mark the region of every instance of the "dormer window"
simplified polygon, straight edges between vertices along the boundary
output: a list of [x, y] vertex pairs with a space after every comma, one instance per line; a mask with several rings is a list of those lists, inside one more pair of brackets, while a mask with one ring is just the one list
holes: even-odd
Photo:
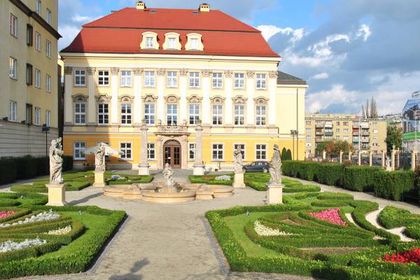
[[204, 47], [202, 41], [202, 35], [195, 33], [189, 33], [191, 34], [187, 34], [187, 43], [185, 47], [186, 50], [197, 51], [203, 51], [204, 49]]
[[181, 36], [177, 33], [171, 32], [165, 34], [165, 42], [163, 46], [164, 49], [169, 50], [181, 50], [181, 46], [179, 36]]
[[141, 35], [143, 35], [143, 39], [140, 47], [142, 48], [140, 49], [155, 49], [155, 50], [159, 49], [159, 45], [157, 39], [157, 34], [153, 32], [145, 32]]

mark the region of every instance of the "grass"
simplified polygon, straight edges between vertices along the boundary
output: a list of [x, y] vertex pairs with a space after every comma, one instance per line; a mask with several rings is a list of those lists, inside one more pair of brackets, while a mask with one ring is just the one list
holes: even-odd
[[[218, 185], [225, 185], [232, 186], [233, 182], [233, 174], [225, 174], [223, 175], [208, 175], [200, 176], [190, 175], [189, 177], [189, 181], [194, 184], [199, 184]], [[231, 179], [229, 180], [215, 180], [217, 179], [215, 178], [221, 176], [230, 176]]]
[[149, 183], [153, 181], [154, 177], [150, 175], [146, 176], [142, 175], [123, 175], [119, 174], [119, 176], [123, 177], [125, 179], [117, 180], [112, 180], [112, 175], [118, 175], [116, 174], [108, 174], [107, 172], [105, 180], [108, 186], [109, 185], [115, 185], [134, 184], [144, 184]]

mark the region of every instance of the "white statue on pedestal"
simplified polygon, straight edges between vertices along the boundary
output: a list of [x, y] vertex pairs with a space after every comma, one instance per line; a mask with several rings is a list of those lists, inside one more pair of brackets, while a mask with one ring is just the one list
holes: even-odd
[[274, 147], [274, 151], [272, 159], [270, 163], [269, 164], [269, 170], [271, 177], [269, 184], [270, 185], [281, 185], [281, 169], [282, 165], [280, 152], [279, 148], [277, 144], [275, 144]]
[[244, 173], [243, 170], [243, 157], [241, 149], [237, 148], [234, 152], [234, 173], [236, 174], [240, 174]]
[[58, 138], [51, 141], [51, 145], [49, 151], [50, 174], [50, 184], [58, 185], [63, 183], [62, 172], [63, 159], [62, 158], [63, 152], [61, 143], [62, 139]]
[[104, 143], [99, 143], [97, 147], [97, 149], [95, 153], [95, 171], [100, 172], [104, 172], [106, 169], [106, 162], [105, 158], [106, 154], [106, 147]]

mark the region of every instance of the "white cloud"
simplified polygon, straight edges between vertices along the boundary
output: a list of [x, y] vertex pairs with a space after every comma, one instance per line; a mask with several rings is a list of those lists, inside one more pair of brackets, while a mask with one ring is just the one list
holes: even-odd
[[72, 42], [79, 32], [80, 30], [79, 26], [75, 25], [63, 25], [59, 26], [59, 32], [62, 36], [62, 37], [59, 41], [59, 50], [60, 50], [66, 47]]
[[292, 35], [292, 37], [289, 41], [293, 43], [302, 39], [304, 35], [304, 29], [302, 28], [298, 29], [294, 29], [290, 27], [287, 27], [283, 28], [272, 25], [261, 25], [256, 28], [261, 31], [263, 36], [267, 41], [272, 37], [277, 34], [280, 33], [287, 35]]
[[311, 79], [320, 80], [327, 79], [329, 78], [329, 74], [325, 72], [321, 73], [319, 73], [311, 77]]
[[359, 29], [357, 33], [356, 34], [357, 37], [362, 37], [364, 41], [367, 41], [370, 36], [371, 36], [372, 32], [369, 26], [365, 24], [362, 24]]
[[72, 21], [75, 22], [83, 24], [92, 20], [94, 18], [87, 16], [82, 16], [78, 14], [77, 14], [72, 17]]
[[280, 32], [281, 28], [278, 27], [273, 25], [261, 25], [256, 28], [262, 32], [262, 35], [266, 40], [267, 41], [273, 36]]
[[355, 101], [356, 92], [348, 91], [345, 89], [343, 85], [339, 84], [334, 84], [330, 89], [317, 92], [311, 94], [307, 96], [306, 104], [308, 112], [318, 112], [324, 109], [333, 104], [342, 103], [346, 102], [351, 103]]

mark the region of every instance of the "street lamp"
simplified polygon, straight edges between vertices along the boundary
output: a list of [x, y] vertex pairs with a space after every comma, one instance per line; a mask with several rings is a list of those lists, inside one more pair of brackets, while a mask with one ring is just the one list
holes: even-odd
[[[291, 130], [290, 132], [292, 136], [292, 160], [295, 160], [295, 148], [294, 150], [295, 142], [295, 136], [298, 136], [298, 131], [296, 130]], [[298, 147], [298, 142], [297, 145]]]

